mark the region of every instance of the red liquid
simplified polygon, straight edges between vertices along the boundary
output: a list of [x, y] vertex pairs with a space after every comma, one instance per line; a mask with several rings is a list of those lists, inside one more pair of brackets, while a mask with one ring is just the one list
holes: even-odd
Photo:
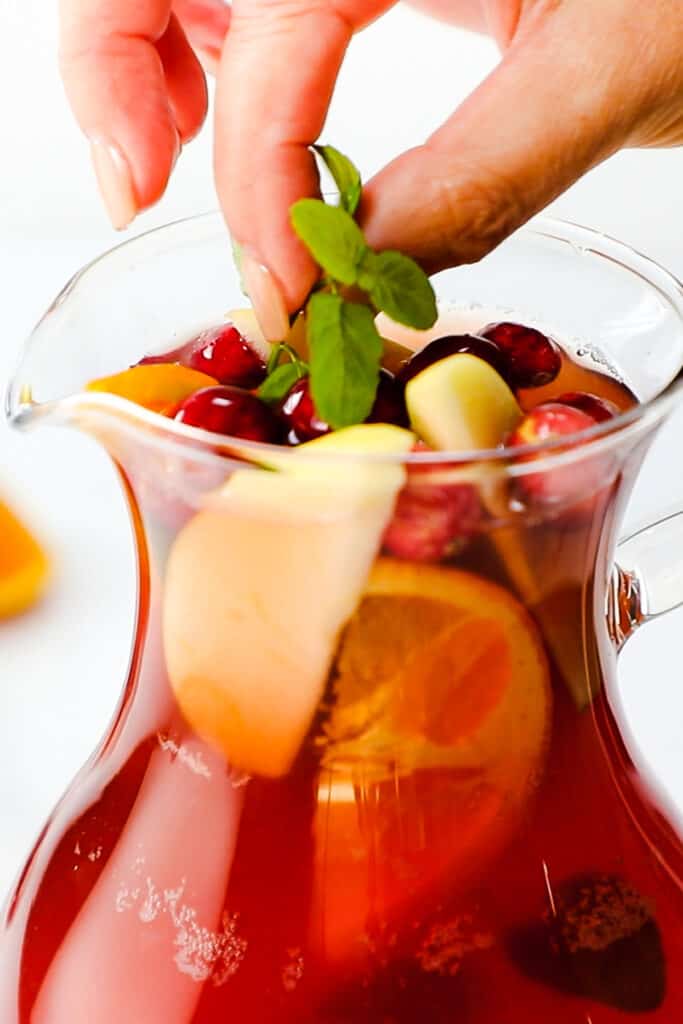
[[[327, 736], [336, 697], [333, 682], [294, 769], [282, 780], [242, 779], [209, 745], [189, 734], [172, 702], [160, 656], [155, 593], [146, 637], [139, 635], [140, 672], [113, 736], [55, 813], [9, 907], [0, 955], [0, 1007], [19, 1005], [2, 1024], [106, 1024], [124, 1019], [143, 1024], [223, 1024], [227, 1022], [321, 1024], [618, 1024], [635, 1019], [670, 1024], [683, 1020], [683, 858], [681, 840], [662, 803], [629, 760], [609, 704], [613, 658], [601, 608], [617, 482], [597, 497], [592, 519], [564, 516], [482, 532], [456, 559], [457, 566], [506, 588], [529, 607], [553, 667], [547, 738], [524, 785], [514, 751], [523, 747], [525, 722], [519, 719], [519, 740], [503, 742], [500, 755], [509, 791], [492, 783], [498, 769], [486, 761], [478, 771], [452, 765], [399, 770], [389, 756], [379, 772], [373, 759], [336, 763]], [[627, 405], [620, 385], [567, 363], [547, 398], [582, 387]], [[580, 698], [590, 687], [595, 699], [581, 711], [570, 691]]]

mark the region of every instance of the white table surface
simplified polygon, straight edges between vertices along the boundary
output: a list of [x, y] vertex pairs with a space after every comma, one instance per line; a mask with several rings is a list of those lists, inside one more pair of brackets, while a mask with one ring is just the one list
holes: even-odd
[[[13, 500], [51, 550], [55, 564], [54, 580], [45, 602], [22, 619], [0, 624], [0, 897], [12, 880], [43, 820], [104, 729], [115, 706], [127, 662], [132, 614], [132, 549], [122, 500], [106, 456], [88, 440], [59, 429], [20, 436], [0, 427], [0, 492]], [[65, 280], [79, 265], [116, 241], [100, 209], [82, 142], [66, 110], [55, 68], [55, 13], [45, 0], [0, 0], [0, 102], [3, 119], [3, 144], [0, 162], [0, 386], [4, 383], [23, 338]], [[416, 14], [399, 8], [355, 43], [324, 136], [352, 155], [367, 174], [400, 149], [421, 140], [489, 69], [496, 56], [489, 42], [457, 31], [436, 28]], [[623, 238], [683, 276], [683, 189], [683, 151], [623, 154], [587, 178], [555, 205], [555, 211]], [[644, 758], [683, 810], [683, 685], [679, 675], [682, 614], [676, 613], [648, 627], [628, 644], [623, 657], [623, 690], [629, 717]], [[183, 155], [167, 198], [133, 227], [132, 232], [214, 206], [208, 130]], [[680, 455], [683, 412], [664, 430], [648, 462], [627, 517], [632, 523], [683, 497]]]

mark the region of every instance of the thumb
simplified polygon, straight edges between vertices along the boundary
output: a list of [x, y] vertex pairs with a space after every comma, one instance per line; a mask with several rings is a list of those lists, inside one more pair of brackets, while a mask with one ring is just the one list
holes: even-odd
[[[413, 256], [430, 272], [479, 259], [577, 180], [584, 172], [622, 146], [631, 130], [630, 106], [623, 98], [623, 77], [610, 62], [610, 48], [624, 64], [623, 42], [607, 42], [592, 16], [585, 19], [585, 4], [553, 5], [552, 13], [531, 15], [535, 23], [523, 27], [499, 66], [426, 143], [402, 155], [378, 174], [364, 190], [363, 225], [372, 247], [399, 249]], [[570, 20], [565, 11], [583, 9], [584, 17]]]

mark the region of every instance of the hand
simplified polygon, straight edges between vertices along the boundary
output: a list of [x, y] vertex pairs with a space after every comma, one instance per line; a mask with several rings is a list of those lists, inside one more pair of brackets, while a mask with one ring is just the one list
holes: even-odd
[[206, 80], [196, 53], [200, 53], [206, 67], [216, 67], [229, 23], [229, 7], [220, 0], [122, 0], [61, 0], [61, 67], [67, 94], [81, 127], [92, 143], [93, 158], [103, 196], [115, 227], [124, 228], [138, 212], [156, 202], [163, 193], [181, 147], [199, 131], [207, 112]]
[[[623, 146], [673, 145], [683, 141], [683, 20], [676, 0], [496, 0], [419, 0], [420, 6], [492, 32], [505, 52], [497, 68], [430, 139], [391, 163], [366, 186], [362, 217], [369, 242], [379, 248], [401, 248], [431, 270], [478, 259], [595, 165]], [[308, 147], [320, 134], [339, 68], [352, 35], [392, 6], [392, 0], [234, 0], [231, 23], [217, 75], [216, 177], [219, 196], [234, 238], [244, 247], [253, 300], [274, 334], [278, 318], [302, 303], [316, 271], [289, 227], [288, 210], [293, 200], [318, 192], [317, 173]], [[147, 57], [172, 36], [175, 77], [167, 73], [169, 103], [184, 125], [196, 127], [201, 103], [188, 101], [199, 75], [192, 54], [164, 0], [65, 0], [65, 78], [85, 130], [91, 121], [116, 139], [132, 169], [138, 207], [156, 197], [172, 160], [171, 116], [161, 103], [163, 77], [157, 60], [149, 98], [141, 105], [140, 79], [131, 85], [132, 51], [146, 47]], [[110, 107], [113, 83], [127, 100]], [[163, 160], [151, 141], [153, 123], [162, 145]], [[164, 167], [150, 185], [155, 160]], [[83, 9], [100, 8], [99, 23]]]

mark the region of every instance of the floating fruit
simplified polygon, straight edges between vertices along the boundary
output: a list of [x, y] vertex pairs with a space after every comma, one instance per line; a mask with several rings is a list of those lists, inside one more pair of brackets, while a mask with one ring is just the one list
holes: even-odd
[[514, 833], [541, 776], [549, 740], [552, 701], [548, 666], [537, 629], [523, 607], [501, 588], [468, 573], [446, 567], [426, 567], [382, 557], [371, 572], [365, 595], [344, 633], [331, 678], [327, 715], [320, 738], [322, 768], [314, 830], [316, 848], [315, 921], [323, 923], [322, 933], [312, 937], [333, 962], [362, 954], [372, 921], [395, 925], [404, 912], [419, 922], [421, 910], [468, 887]]
[[555, 401], [560, 404], [570, 406], [580, 410], [597, 422], [603, 422], [613, 418], [621, 413], [619, 407], [610, 400], [591, 393], [574, 391], [561, 394]]
[[496, 448], [517, 425], [522, 415], [514, 395], [500, 375], [485, 361], [471, 354], [460, 353], [450, 356], [430, 366], [407, 383], [406, 399], [412, 426], [423, 440], [433, 447], [441, 450], [470, 451]]
[[268, 406], [255, 395], [240, 388], [228, 386], [215, 386], [195, 392], [182, 402], [175, 417], [179, 421], [208, 431], [259, 442], [274, 443], [279, 439], [281, 428], [277, 418]]
[[548, 385], [557, 377], [562, 367], [562, 353], [558, 344], [537, 329], [514, 323], [502, 322], [488, 326], [481, 332], [482, 336], [496, 343], [506, 358], [509, 369], [507, 378], [514, 389], [526, 389]]
[[31, 606], [40, 596], [45, 586], [48, 574], [48, 560], [41, 547], [32, 535], [5, 503], [0, 502], [0, 618], [8, 617], [22, 612]]
[[405, 392], [403, 384], [385, 368], [381, 368], [375, 401], [366, 422], [375, 423], [387, 423], [407, 427], [409, 422], [405, 399]]
[[665, 1001], [667, 990], [666, 956], [653, 904], [628, 882], [617, 876], [595, 874], [574, 877], [554, 888], [552, 914], [546, 910], [541, 921], [535, 920], [508, 935], [507, 947], [514, 961], [524, 974], [557, 990], [616, 1009], [628, 1015], [656, 1012]]
[[398, 498], [394, 514], [384, 535], [384, 549], [399, 558], [421, 562], [439, 561], [456, 552], [466, 538], [476, 530], [481, 520], [482, 511], [478, 491], [472, 484], [446, 480], [448, 474], [437, 467], [428, 474], [409, 467], [407, 481]]
[[217, 380], [201, 372], [173, 363], [160, 363], [132, 367], [117, 374], [90, 382], [87, 386], [88, 391], [109, 393], [129, 400], [150, 410], [170, 416], [174, 415], [180, 403], [198, 390], [216, 385]]
[[309, 379], [305, 376], [294, 384], [280, 406], [279, 413], [284, 423], [288, 444], [297, 445], [329, 433], [331, 429], [328, 424], [318, 417], [310, 391]]
[[181, 346], [159, 355], [145, 357], [138, 365], [151, 365], [169, 363], [176, 363], [209, 375], [219, 383], [250, 388], [257, 387], [265, 377], [267, 360], [270, 354], [271, 347], [263, 336], [252, 310], [245, 309], [230, 311], [230, 322], [208, 328]]
[[465, 334], [442, 337], [436, 339], [414, 354], [410, 360], [401, 370], [399, 376], [405, 384], [423, 370], [437, 362], [455, 354], [468, 353], [489, 363], [506, 382], [510, 383], [507, 376], [509, 368], [505, 358], [500, 349], [494, 342], [474, 335]]
[[164, 642], [169, 676], [178, 704], [193, 730], [216, 745], [241, 771], [279, 777], [289, 770], [308, 729], [323, 691], [342, 627], [355, 611], [406, 473], [400, 462], [366, 463], [336, 456], [368, 453], [394, 455], [407, 452], [415, 441], [412, 433], [393, 426], [363, 425], [329, 434], [272, 460], [276, 472], [250, 469], [235, 472], [215, 496], [179, 533], [169, 555], [165, 585]]
[[[587, 454], [569, 465], [523, 474], [516, 481], [518, 490], [530, 501], [545, 506], [564, 507], [587, 499], [607, 482], [604, 461], [598, 457]], [[510, 437], [508, 441], [510, 448], [558, 440], [563, 437], [570, 437], [595, 426], [595, 420], [580, 409], [554, 402], [537, 406], [528, 413]], [[529, 456], [532, 460], [538, 456]]]

